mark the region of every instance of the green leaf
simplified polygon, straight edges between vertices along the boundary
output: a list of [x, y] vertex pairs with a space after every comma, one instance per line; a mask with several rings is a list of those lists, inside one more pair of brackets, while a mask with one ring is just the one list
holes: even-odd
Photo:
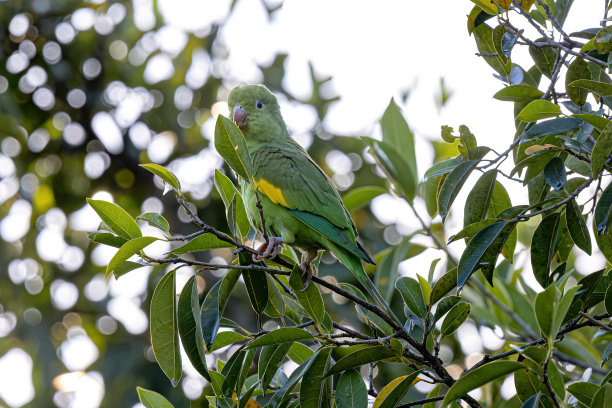
[[554, 14], [557, 20], [561, 27], [563, 26], [574, 0], [556, 0], [554, 4], [556, 6], [554, 7], [555, 11]]
[[93, 242], [100, 243], [106, 245], [111, 246], [119, 248], [129, 240], [124, 237], [115, 235], [115, 234], [104, 232], [97, 232], [89, 234], [88, 238]]
[[572, 62], [567, 70], [565, 83], [566, 85], [566, 91], [568, 96], [573, 103], [580, 107], [582, 107], [585, 103], [589, 92], [580, 87], [572, 86], [571, 83], [578, 80], [591, 80], [591, 73], [586, 62], [582, 58], [576, 57]]
[[[539, 151], [526, 157], [519, 162], [512, 170], [510, 174], [512, 176], [518, 172], [525, 167], [531, 168], [534, 173], [539, 174], [541, 170], [543, 170], [550, 160], [558, 155], [558, 149], [547, 149], [545, 150]], [[524, 183], [530, 180], [525, 176]]]
[[160, 239], [155, 237], [150, 237], [140, 237], [131, 239], [121, 246], [117, 252], [113, 257], [109, 263], [106, 270], [106, 276], [108, 276], [115, 270], [124, 262], [126, 261], [132, 256], [139, 253], [142, 249]]
[[182, 370], [179, 341], [177, 308], [176, 301], [176, 270], [172, 270], [164, 275], [155, 288], [151, 301], [150, 316], [151, 342], [156, 359], [160, 367], [166, 375], [171, 381], [172, 385], [176, 387], [181, 377]]
[[341, 358], [327, 371], [326, 376], [329, 376], [347, 370], [367, 364], [396, 356], [395, 352], [389, 349], [388, 347], [380, 345], [369, 345], [356, 350]]
[[566, 206], [565, 216], [566, 224], [572, 239], [577, 246], [588, 254], [591, 255], [592, 248], [590, 235], [580, 208], [574, 198]]
[[[250, 224], [246, 212], [242, 195], [238, 191], [232, 181], [226, 176], [219, 171], [215, 170], [214, 182], [217, 190], [223, 201], [226, 211], [226, 217], [234, 235], [240, 235], [243, 237], [247, 236], [250, 230]], [[234, 225], [238, 227], [238, 231], [235, 231]]]
[[211, 346], [208, 350], [209, 354], [221, 348], [234, 343], [244, 340], [246, 337], [236, 332], [232, 331], [222, 331], [217, 334]]
[[610, 217], [612, 210], [612, 184], [609, 184], [604, 190], [598, 200], [595, 208], [593, 220], [596, 226], [596, 236], [601, 234], [608, 235], [610, 223], [612, 222], [612, 217]]
[[246, 353], [242, 350], [239, 350], [232, 354], [232, 355], [222, 368], [221, 373], [226, 379], [222, 386], [222, 390], [223, 394], [228, 398], [232, 398], [236, 385], [238, 381]]
[[222, 241], [212, 234], [207, 233], [198, 236], [189, 241], [181, 246], [173, 249], [169, 253], [176, 255], [178, 255], [191, 252], [208, 250], [212, 249], [233, 247], [233, 245], [227, 242]]
[[410, 169], [410, 174], [403, 175], [406, 177], [412, 177], [411, 183], [416, 186], [418, 183], [417, 162], [415, 153], [414, 136], [405, 120], [399, 107], [392, 98], [380, 121], [382, 133], [383, 142], [395, 148], [401, 156]]
[[162, 395], [156, 392], [139, 387], [137, 387], [137, 390], [140, 402], [147, 408], [174, 408], [172, 404]]
[[422, 370], [419, 370], [407, 375], [399, 377], [389, 383], [380, 391], [373, 404], [372, 408], [395, 408], [400, 402], [409, 389], [418, 381], [417, 377]]
[[148, 224], [161, 230], [167, 233], [169, 232], [169, 225], [167, 221], [161, 214], [148, 212], [144, 214], [137, 217], [137, 220], [142, 220], [147, 221]]
[[287, 327], [285, 328], [280, 328], [265, 334], [252, 341], [247, 347], [247, 349], [255, 348], [274, 344], [289, 343], [298, 341], [311, 340], [313, 339], [313, 335], [306, 330], [293, 327]]
[[560, 398], [562, 401], [565, 396], [565, 382], [558, 368], [553, 360], [549, 360], [547, 369], [549, 380], [554, 391]]
[[317, 355], [312, 362], [310, 366], [305, 372], [301, 382], [299, 399], [301, 408], [318, 408], [324, 397], [325, 385], [324, 374], [330, 359], [331, 348], [323, 348]]
[[483, 174], [478, 180], [468, 195], [464, 208], [464, 226], [466, 226], [480, 221], [484, 219], [488, 211], [496, 181], [497, 169], [492, 169]]
[[[248, 402], [252, 393], [252, 391], [250, 394], [248, 389], [244, 394], [242, 391], [254, 360], [257, 350], [253, 349], [249, 350], [245, 353], [245, 357], [242, 363], [242, 367], [240, 368], [238, 378], [236, 382], [236, 387], [235, 387], [237, 395], [242, 400], [244, 400], [244, 405]], [[255, 388], [254, 389], [252, 385], [249, 389], [254, 392]], [[241, 392], [243, 394], [241, 398], [240, 396]], [[240, 408], [240, 402], [237, 408]]]
[[528, 122], [534, 122], [538, 120], [547, 118], [554, 117], [561, 115], [561, 110], [559, 106], [547, 100], [538, 99], [531, 102], [518, 114], [516, 118], [523, 121]]
[[251, 166], [250, 159], [246, 144], [246, 141], [242, 133], [236, 125], [229, 119], [219, 114], [216, 122], [214, 140], [214, 144], [217, 151], [234, 171], [244, 179], [250, 182]]
[[451, 205], [467, 179], [478, 162], [477, 160], [470, 160], [472, 161], [463, 162], [454, 169], [447, 177], [441, 187], [438, 197], [438, 210], [443, 222], [448, 215]]
[[[612, 234], [607, 234], [607, 235], [595, 233], [595, 239], [598, 247], [608, 262], [612, 263]], [[595, 232], [596, 229], [596, 225], [594, 221], [592, 227]]]
[[579, 129], [583, 122], [579, 119], [575, 118], [557, 118], [537, 123], [524, 133], [521, 143], [542, 138], [543, 136], [562, 134], [575, 131]]
[[[515, 372], [514, 375], [514, 383], [518, 397], [521, 401], [525, 401], [532, 396], [538, 394], [538, 393], [546, 395], [548, 394], [548, 390], [542, 382], [541, 378], [538, 374], [539, 369], [533, 367], [534, 363], [529, 364], [530, 359], [525, 362], [530, 365], [530, 369], [526, 367]], [[540, 407], [543, 405], [540, 401]]]
[[420, 284], [415, 279], [408, 277], [401, 277], [396, 281], [395, 286], [400, 293], [408, 309], [418, 317], [424, 320], [427, 313], [425, 303]]
[[210, 382], [210, 377], [206, 363], [205, 356], [205, 347], [203, 341], [203, 337], [200, 318], [200, 309], [198, 291], [196, 281], [196, 277], [194, 274], [188, 281], [183, 288], [180, 295], [178, 305], [178, 326], [181, 343], [190, 361], [195, 369], [205, 378]]
[[553, 189], [557, 190], [561, 190], [565, 188], [567, 182], [567, 178], [566, 171], [564, 163], [562, 159], [558, 157], [554, 157], [548, 163], [544, 169], [544, 175], [547, 182]]
[[217, 190], [222, 200], [227, 211], [233, 197], [238, 191], [232, 181], [225, 175], [216, 169], [214, 176], [214, 183]]
[[215, 371], [210, 371], [211, 379], [211, 384], [214, 393], [221, 402], [225, 397], [223, 390], [224, 385], [226, 380], [225, 376], [219, 372]]
[[552, 213], [544, 218], [533, 234], [531, 249], [531, 262], [534, 275], [539, 284], [543, 287], [547, 287], [550, 283], [550, 275], [549, 275], [551, 263], [555, 252], [555, 248], [560, 220], [560, 213]]
[[610, 403], [612, 400], [612, 385], [608, 384], [604, 384], [606, 385], [601, 386], [599, 390], [594, 395], [591, 403], [590, 408], [608, 408]]
[[200, 309], [201, 322], [203, 337], [207, 350], [211, 347], [219, 329], [221, 316], [225, 308], [226, 303], [230, 293], [241, 274], [239, 270], [232, 269], [226, 273], [222, 280], [218, 281], [209, 291], [205, 297]]
[[342, 200], [346, 208], [350, 212], [360, 209], [371, 202], [374, 198], [386, 193], [388, 192], [385, 188], [377, 186], [364, 186], [353, 189], [343, 196]]
[[451, 309], [459, 302], [461, 301], [461, 296], [448, 296], [443, 298], [442, 298], [436, 309], [433, 320], [435, 322], [441, 318]]
[[[556, 59], [556, 52], [552, 49], [547, 47], [539, 48], [531, 46], [529, 48], [529, 52], [536, 66], [541, 73], [550, 79], [552, 76]], [[544, 41], [544, 39], [539, 39], [535, 42]]]
[[[421, 275], [417, 275], [417, 276], [424, 300], [425, 304], [429, 304], [430, 300], [431, 291], [431, 287], [427, 279], [423, 278]], [[433, 275], [436, 265], [440, 259], [433, 260], [430, 266], [429, 276], [433, 279]]]
[[335, 395], [335, 404], [336, 408], [367, 408], [368, 402], [367, 390], [362, 377], [356, 370], [346, 370], [340, 377], [337, 384]]
[[592, 399], [595, 393], [601, 388], [595, 384], [587, 382], [578, 382], [568, 385], [567, 389], [578, 401], [587, 406], [591, 406]]
[[413, 172], [413, 164], [408, 163], [398, 151], [396, 146], [391, 145], [383, 141], [378, 141], [369, 137], [361, 137], [370, 147], [369, 151], [374, 157], [377, 163], [390, 180], [395, 186], [397, 190], [401, 192], [410, 203], [415, 197], [417, 190], [416, 173]]
[[179, 195], [182, 195], [180, 183], [177, 177], [171, 172], [162, 166], [157, 164], [151, 163], [145, 164], [140, 164], [140, 166], [161, 178], [164, 182], [171, 186]]
[[539, 401], [540, 401], [540, 397], [542, 394], [538, 392], [526, 400], [524, 404], [521, 405], [521, 408], [537, 408], [540, 406]]
[[134, 270], [142, 267], [146, 265], [136, 262], [126, 261], [122, 263], [119, 266], [114, 269], [113, 274], [117, 279], [122, 276], [133, 270]]
[[290, 393], [297, 383], [304, 375], [305, 373], [316, 358], [317, 354], [322, 350], [320, 348], [314, 355], [301, 365], [294, 370], [287, 380], [282, 386], [272, 397], [267, 404], [271, 407], [279, 406], [284, 401], [289, 398]]
[[612, 51], [612, 27], [604, 27], [596, 34], [594, 43], [597, 48], [598, 53], [604, 54], [608, 53]]
[[593, 177], [597, 178], [599, 175], [609, 157], [609, 156], [612, 151], [612, 125], [608, 124], [604, 130], [602, 131], [593, 148], [591, 158], [591, 166]]
[[[268, 302], [268, 291], [266, 273], [262, 271], [252, 270], [242, 270], [242, 275], [251, 304], [255, 312], [259, 315], [263, 314]], [[243, 252], [242, 251], [239, 255], [240, 264], [244, 266], [259, 264], [254, 262], [251, 255]]]
[[534, 302], [534, 309], [539, 327], [542, 335], [548, 339], [552, 339], [552, 327], [556, 304], [556, 293], [557, 289], [555, 283], [549, 285], [546, 289], [537, 295]]
[[453, 268], [444, 275], [437, 280], [432, 289], [430, 304], [432, 305], [436, 304], [439, 300], [454, 288], [456, 287], [457, 283], [457, 268]]
[[471, 308], [471, 304], [464, 302], [460, 302], [450, 309], [450, 310], [444, 319], [442, 323], [441, 329], [440, 333], [443, 337], [451, 334], [461, 326], [465, 321], [469, 315]]
[[574, 87], [585, 89], [593, 93], [603, 97], [612, 96], [612, 84], [604, 82], [596, 81], [592, 80], [580, 79], [570, 83], [569, 86]]
[[[263, 391], [267, 390], [268, 386], [274, 378], [287, 352], [294, 346], [302, 343], [283, 343], [279, 345], [276, 344], [263, 347], [260, 356], [258, 364], [258, 374], [261, 381], [261, 387]], [[306, 358], [302, 363], [307, 360]]]
[[495, 45], [494, 32], [490, 27], [485, 24], [481, 24], [476, 26], [473, 33], [479, 53], [484, 54], [490, 54], [497, 53], [497, 56], [486, 56], [482, 58], [501, 76], [507, 77], [511, 69], [511, 63], [509, 59], [502, 54], [497, 52]]
[[457, 166], [463, 162], [458, 158], [453, 158], [444, 160], [434, 164], [425, 172], [424, 176], [424, 180], [426, 180], [449, 173], [457, 167]]
[[486, 227], [495, 223], [502, 221], [500, 218], [487, 218], [483, 220], [466, 226], [455, 235], [451, 236], [448, 241], [448, 245], [456, 241], [464, 238], [469, 241], [474, 235]]
[[421, 185], [421, 197], [425, 200], [426, 209], [429, 215], [433, 218], [437, 213], [437, 204], [438, 188], [440, 185], [441, 180], [444, 176], [437, 176], [426, 179]]
[[268, 302], [264, 311], [265, 315], [272, 317], [279, 318], [285, 314], [285, 304], [282, 296], [277, 285], [272, 277], [268, 274], [266, 274], [268, 291]]
[[87, 198], [87, 201], [106, 225], [115, 233], [120, 236], [127, 239], [137, 238], [142, 236], [141, 231], [136, 222], [125, 210], [116, 204], [101, 200], [95, 200]]
[[502, 377], [522, 368], [526, 368], [523, 364], [513, 361], [494, 361], [471, 371], [458, 379], [451, 387], [448, 391], [441, 405], [446, 406], [453, 401], [465, 395], [469, 392], [489, 382]]
[[612, 315], [612, 279], [606, 290], [606, 292], [604, 300], [604, 304], [606, 311], [609, 315]]
[[314, 354], [313, 350], [307, 346], [301, 343], [293, 343], [287, 352], [287, 356], [298, 365], [303, 363]]
[[497, 15], [498, 11], [496, 5], [491, 2], [487, 0], [470, 0], [474, 3], [481, 9], [488, 14], [493, 15]]
[[604, 351], [602, 355], [601, 363], [601, 367], [603, 367], [612, 356], [612, 342], [609, 342]]
[[312, 319], [319, 324], [321, 324], [325, 316], [325, 310], [322, 297], [317, 285], [309, 285], [305, 290], [304, 287], [306, 280], [306, 276], [302, 276], [301, 269], [296, 265], [290, 275], [289, 282], [290, 286], [295, 291], [299, 303], [307, 312]]
[[461, 143], [458, 147], [459, 151], [466, 157], [469, 159], [479, 159], [482, 157], [477, 157], [478, 151], [477, 141], [474, 134], [470, 131], [468, 127], [464, 125], [460, 125], [459, 129], [460, 135], [459, 139]]
[[477, 233], [469, 242], [460, 259], [457, 269], [457, 286], [460, 290], [463, 286], [471, 275], [478, 267], [481, 259], [508, 223], [506, 222], [497, 222], [486, 227]]
[[572, 117], [580, 119], [593, 126], [600, 132], [610, 123], [610, 120], [598, 115], [592, 114], [575, 114], [577, 115], [572, 115]]
[[508, 86], [497, 92], [493, 97], [494, 98], [501, 101], [524, 102], [530, 102], [541, 97], [545, 94], [539, 90], [535, 87], [527, 85], [511, 85], [513, 86]]

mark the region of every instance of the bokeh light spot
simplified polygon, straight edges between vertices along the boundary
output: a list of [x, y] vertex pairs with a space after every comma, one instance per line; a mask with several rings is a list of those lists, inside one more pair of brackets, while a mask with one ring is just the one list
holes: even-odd
[[57, 279], [51, 283], [50, 288], [51, 300], [55, 308], [61, 310], [65, 310], [69, 309], [75, 305], [77, 301], [79, 296], [79, 292], [77, 286], [73, 283], [61, 279]]

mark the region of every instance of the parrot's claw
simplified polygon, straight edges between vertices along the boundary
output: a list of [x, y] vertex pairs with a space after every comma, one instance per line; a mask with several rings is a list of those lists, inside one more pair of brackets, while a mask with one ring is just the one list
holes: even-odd
[[302, 273], [302, 276], [306, 275], [306, 280], [304, 284], [304, 288], [300, 291], [305, 291], [308, 287], [312, 279], [313, 273], [312, 266], [311, 268], [310, 262], [304, 262], [300, 264], [300, 268]]
[[273, 237], [269, 237], [268, 241], [258, 248], [262, 255], [254, 254], [252, 259], [256, 262], [260, 261], [264, 259], [272, 259], [276, 257], [280, 251], [282, 243], [282, 237], [275, 237], [271, 236]]
[[317, 256], [318, 251], [314, 250], [307, 253], [305, 261], [300, 264], [300, 268], [302, 273], [302, 276], [306, 275], [306, 280], [304, 284], [304, 288], [300, 291], [305, 291], [308, 287], [312, 279], [313, 273], [312, 266], [311, 268], [311, 263]]

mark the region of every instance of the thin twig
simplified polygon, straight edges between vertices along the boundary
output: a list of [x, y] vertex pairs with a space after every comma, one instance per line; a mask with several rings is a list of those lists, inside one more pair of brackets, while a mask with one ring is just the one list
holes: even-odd
[[440, 401], [444, 399], [444, 396], [436, 396], [438, 397], [433, 397], [420, 400], [402, 404], [397, 405], [396, 408], [406, 408], [419, 405], [423, 405], [428, 403]]
[[574, 358], [568, 355], [557, 350], [553, 350], [553, 354], [556, 359], [563, 362], [571, 364], [575, 366], [580, 367], [584, 369], [590, 369], [594, 372], [604, 375], [607, 374], [607, 371], [602, 369], [599, 367], [590, 365], [584, 362]]
[[[546, 339], [540, 337], [539, 339], [523, 345], [519, 348], [517, 348], [492, 356], [486, 355], [477, 363], [463, 373], [463, 375], [487, 363], [505, 358], [521, 352], [528, 347], [540, 345], [545, 343]], [[557, 339], [561, 339], [566, 334], [586, 326], [597, 326], [594, 322], [589, 321], [578, 323], [576, 318], [575, 320], [571, 322], [564, 328], [558, 332]], [[596, 316], [591, 316], [595, 321], [611, 317], [606, 313], [595, 315]]]
[[598, 326], [604, 330], [610, 332], [612, 332], [612, 327], [605, 324], [595, 319], [582, 311], [578, 312], [584, 317]]
[[565, 41], [569, 44], [573, 44], [575, 42], [569, 36], [562, 28], [560, 24], [556, 18], [552, 13], [550, 9], [547, 4], [546, 4], [541, 0], [536, 0], [539, 5], [544, 9], [549, 19], [552, 23], [555, 28], [561, 35]]
[[594, 180], [593, 176], [588, 179], [573, 192], [564, 199], [550, 206], [541, 209], [532, 213], [519, 215], [512, 219], [506, 221], [510, 222], [514, 222], [525, 221], [535, 216], [557, 208], [563, 205], [567, 204], [573, 199], [578, 196], [580, 192], [589, 186]]

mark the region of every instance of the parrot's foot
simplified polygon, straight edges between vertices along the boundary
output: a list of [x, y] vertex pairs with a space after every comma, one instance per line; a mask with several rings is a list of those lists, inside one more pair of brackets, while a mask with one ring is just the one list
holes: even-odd
[[302, 276], [306, 275], [306, 280], [304, 284], [304, 288], [300, 291], [305, 291], [308, 287], [312, 279], [313, 271], [311, 266], [311, 262], [315, 259], [317, 255], [317, 251], [310, 251], [307, 255], [305, 261], [300, 264], [300, 268], [302, 273]]
[[282, 242], [282, 237], [272, 237], [274, 236], [268, 238], [268, 242], [261, 245], [257, 250], [262, 253], [259, 255], [253, 254], [253, 261], [257, 262], [265, 259], [271, 259], [275, 258], [278, 254], [281, 248]]

